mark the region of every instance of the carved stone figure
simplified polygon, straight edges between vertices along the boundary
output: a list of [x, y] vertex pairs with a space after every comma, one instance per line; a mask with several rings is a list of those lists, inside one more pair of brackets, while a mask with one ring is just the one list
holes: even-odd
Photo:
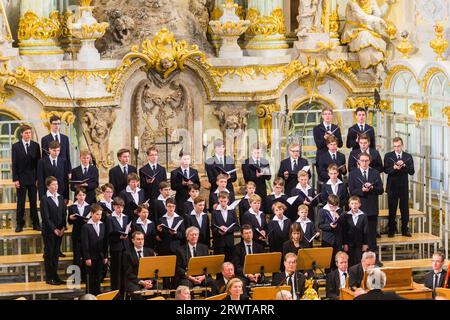
[[299, 27], [297, 31], [297, 36], [302, 37], [306, 36], [308, 32], [309, 33], [315, 33], [323, 31], [321, 21], [323, 9], [323, 0], [300, 0], [299, 5], [299, 15], [297, 16], [297, 20], [299, 24]]
[[97, 108], [95, 109], [91, 109], [85, 112], [82, 118], [83, 120], [83, 129], [87, 134], [87, 138], [92, 152], [99, 166], [100, 165], [106, 169], [111, 167], [113, 165], [113, 161], [110, 156], [109, 151], [109, 139], [112, 126], [114, 124], [116, 117], [115, 111], [111, 108]]
[[189, 10], [196, 18], [198, 22], [201, 27], [202, 31], [206, 33], [207, 29], [208, 29], [209, 17], [207, 5], [207, 1], [205, 0], [190, 0], [189, 5]]

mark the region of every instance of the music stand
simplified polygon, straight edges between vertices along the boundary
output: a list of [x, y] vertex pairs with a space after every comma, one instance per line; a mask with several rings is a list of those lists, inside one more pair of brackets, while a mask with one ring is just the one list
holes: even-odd
[[190, 258], [187, 269], [187, 276], [205, 275], [205, 297], [207, 297], [207, 284], [206, 277], [210, 274], [216, 274], [221, 272], [221, 267], [225, 259], [225, 255], [214, 255], [195, 257]]
[[252, 289], [252, 300], [276, 300], [276, 296], [278, 292], [283, 291], [281, 290], [291, 291], [291, 286], [290, 286], [284, 285], [286, 286], [278, 286], [260, 287], [256, 287]]
[[139, 279], [154, 278], [156, 279], [156, 295], [159, 291], [158, 277], [173, 277], [175, 274], [176, 262], [176, 258], [175, 254], [170, 256], [160, 256], [144, 257], [139, 259], [138, 277]]
[[281, 252], [273, 252], [271, 253], [249, 254], [248, 253], [245, 257], [243, 270], [244, 274], [252, 274], [261, 273], [261, 282], [264, 282], [264, 273], [275, 273], [280, 271]]
[[323, 274], [325, 274], [324, 270], [330, 268], [331, 259], [333, 252], [333, 248], [329, 247], [322, 248], [315, 248], [299, 249], [297, 256], [298, 256], [297, 263], [297, 270], [313, 270], [313, 278], [315, 285], [317, 282], [317, 276], [316, 271], [317, 267]]

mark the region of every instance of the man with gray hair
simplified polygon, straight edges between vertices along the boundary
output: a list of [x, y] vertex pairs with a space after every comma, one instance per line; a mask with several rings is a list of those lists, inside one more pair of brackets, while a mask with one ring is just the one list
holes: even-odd
[[192, 288], [195, 286], [204, 286], [206, 281], [206, 285], [211, 288], [211, 295], [217, 295], [217, 287], [210, 275], [188, 275], [188, 265], [190, 258], [195, 257], [205, 256], [209, 255], [209, 248], [205, 245], [198, 242], [199, 234], [199, 229], [193, 226], [186, 229], [185, 233], [186, 233], [187, 244], [179, 247], [176, 251], [176, 270], [175, 283], [178, 285], [183, 285]]
[[219, 291], [219, 293], [224, 293], [227, 285], [230, 280], [236, 277], [235, 274], [235, 269], [233, 263], [229, 262], [224, 262], [222, 265], [221, 269], [221, 273], [222, 277], [217, 277], [216, 281], [216, 285]]
[[361, 283], [364, 277], [364, 273], [375, 266], [376, 260], [376, 253], [369, 251], [363, 253], [361, 263], [355, 265], [348, 269], [349, 281], [349, 287], [354, 290], [357, 288], [361, 287]]
[[177, 287], [175, 293], [175, 300], [191, 300], [191, 296], [189, 287], [181, 285]]
[[293, 300], [293, 298], [291, 292], [287, 290], [280, 290], [281, 291], [277, 292], [275, 300]]
[[406, 300], [394, 292], [386, 292], [382, 290], [386, 284], [386, 274], [378, 268], [373, 268], [367, 271], [366, 287], [370, 290], [366, 293], [363, 293], [363, 290], [355, 292], [355, 300]]

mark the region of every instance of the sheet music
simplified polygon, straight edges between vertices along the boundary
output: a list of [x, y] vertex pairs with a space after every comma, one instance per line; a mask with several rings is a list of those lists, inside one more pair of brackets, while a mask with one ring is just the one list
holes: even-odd
[[239, 200], [236, 200], [231, 204], [227, 207], [227, 210], [234, 210], [239, 203], [242, 199], [237, 199]]
[[295, 196], [294, 196], [287, 199], [287, 201], [291, 206], [299, 196], [299, 195]]

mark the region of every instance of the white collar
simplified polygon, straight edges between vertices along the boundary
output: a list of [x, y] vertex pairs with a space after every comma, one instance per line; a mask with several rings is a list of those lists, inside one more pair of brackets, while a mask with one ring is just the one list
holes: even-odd
[[92, 218], [86, 223], [93, 225], [99, 225], [103, 223], [99, 220], [97, 223], [95, 223], [93, 222]]
[[336, 155], [337, 158], [337, 155], [338, 151], [334, 152], [334, 153], [329, 150], [328, 149], [328, 153], [331, 155], [329, 156]]
[[283, 218], [281, 220], [277, 217], [279, 216], [274, 215], [273, 219], [271, 220], [276, 221], [282, 222], [284, 221], [289, 219], [287, 217], [283, 215]]
[[193, 200], [191, 196], [187, 201], [193, 203], [194, 205], [194, 198]]
[[138, 193], [141, 189], [138, 187], [137, 187], [135, 192], [132, 191], [130, 187], [131, 186], [127, 186], [126, 188], [126, 192], [133, 193]]
[[127, 167], [128, 170], [129, 165], [128, 164], [124, 165], [122, 165], [119, 161], [119, 165], [122, 171], [123, 171], [124, 167]]
[[58, 139], [60, 137], [60, 133], [58, 131], [57, 133], [51, 132], [52, 137], [58, 136]]
[[362, 175], [364, 171], [365, 171], [368, 176], [369, 172], [370, 167], [369, 167], [366, 169], [359, 168], [361, 172]]
[[188, 241], [188, 245], [191, 250], [193, 250], [191, 249], [198, 246], [198, 243], [194, 245], [191, 245]]
[[124, 216], [123, 211], [120, 216], [114, 211], [113, 212], [111, 215], [114, 217], [121, 219], [123, 219]]
[[144, 247], [140, 248], [140, 249], [135, 247], [134, 245], [134, 249], [136, 252], [141, 251], [143, 254]]
[[345, 272], [347, 276], [348, 278], [348, 270], [346, 271], [341, 271], [339, 268], [338, 270], [340, 277], [342, 277], [344, 272]]
[[[216, 189], [214, 193], [217, 194], [219, 194], [220, 190], [219, 192], [219, 189]], [[228, 192], [226, 193], [230, 193], [230, 192], [226, 187], [223, 191]]]
[[140, 217], [136, 220], [136, 224], [147, 225], [151, 224], [153, 222], [147, 218], [146, 221], [146, 223], [143, 222]]
[[[179, 217], [179, 216], [175, 211], [172, 217], [173, 218]], [[163, 217], [170, 218], [166, 212], [165, 216], [164, 214]]]
[[89, 163], [87, 166], [85, 166], [82, 164], [79, 165], [83, 168], [82, 169], [86, 168], [89, 169], [90, 165]]
[[[196, 216], [197, 215], [194, 209], [193, 211], [192, 209], [191, 214], [191, 215]], [[206, 213], [202, 211], [200, 215], [201, 216], [205, 215]]]
[[243, 242], [244, 246], [249, 246], [247, 245], [253, 246], [253, 242], [247, 243], [244, 241]]
[[401, 157], [403, 153], [403, 150], [401, 153], [397, 153], [395, 150], [394, 152], [397, 157], [400, 156]]
[[296, 222], [301, 223], [311, 223], [312, 221], [308, 218], [304, 221], [302, 221], [300, 217], [296, 220]]
[[152, 167], [156, 167], [157, 169], [158, 163], [157, 162], [155, 163], [148, 162], [148, 164], [152, 169]]
[[357, 210], [359, 211], [355, 214], [353, 214], [351, 210], [346, 213], [353, 216], [357, 216], [362, 215], [365, 213], [360, 210]]
[[219, 204], [216, 208], [219, 208], [216, 210], [224, 211], [228, 211], [228, 204], [226, 208], [221, 208], [223, 207]]
[[100, 202], [102, 203], [109, 204], [113, 202], [112, 198], [109, 202], [104, 199], [103, 198]]
[[[284, 192], [280, 193], [280, 196], [279, 194], [278, 198], [286, 194], [282, 193]], [[274, 195], [276, 198], [275, 192], [272, 192], [271, 195]]]
[[215, 157], [218, 159], [222, 158], [225, 162], [225, 155], [220, 156], [217, 154], [215, 154]]
[[297, 165], [298, 163], [298, 162], [300, 158], [300, 157], [296, 159], [295, 159], [291, 157], [290, 158], [291, 163], [293, 163], [293, 161], [297, 161]]
[[[302, 188], [299, 182], [296, 186], [296, 188], [301, 190], [305, 190], [305, 189]], [[311, 189], [311, 186], [307, 185], [306, 187], [306, 192], [307, 191]]]
[[253, 163], [256, 164], [258, 160], [259, 161], [261, 165], [261, 158], [257, 159], [252, 156]]
[[51, 156], [50, 154], [49, 156], [50, 162], [55, 161], [56, 161], [56, 164], [58, 162], [58, 158], [57, 156], [54, 160]]
[[21, 140], [24, 146], [28, 143], [30, 146], [31, 144], [31, 138], [28, 142], [22, 139]]
[[332, 122], [328, 123], [325, 123], [325, 121], [322, 121], [323, 124], [325, 128], [328, 126], [332, 127], [330, 126], [332, 126]]
[[82, 205], [80, 206], [78, 202], [79, 201], [75, 202], [76, 206], [79, 207], [86, 207], [90, 205], [88, 203], [84, 201]]
[[258, 211], [258, 213], [257, 213], [254, 211], [253, 210], [251, 207], [249, 210], [250, 213], [257, 216], [263, 213], [262, 211]]
[[366, 124], [365, 122], [363, 123], [357, 123], [359, 122], [356, 123], [358, 127], [364, 126], [365, 128]]
[[[342, 184], [343, 182], [339, 179], [337, 179], [336, 185]], [[331, 179], [329, 179], [326, 184], [331, 185], [333, 185], [333, 182], [332, 184]]]
[[181, 165], [180, 168], [179, 166], [180, 170], [185, 171], [183, 170], [188, 170], [189, 171], [190, 170], [190, 166], [189, 166], [185, 168], [184, 169]]
[[247, 195], [249, 194], [246, 194], [243, 199], [248, 199], [251, 198]]
[[[329, 204], [327, 203], [323, 208], [323, 209], [328, 211], [331, 212], [331, 208]], [[336, 211], [338, 210], [337, 208]]]
[[[47, 197], [53, 197], [53, 195], [54, 194], [50, 193], [51, 192], [47, 190], [47, 194], [46, 192]], [[55, 194], [56, 199], [57, 198], [60, 196], [57, 191]]]
[[164, 201], [165, 202], [169, 197], [170, 199], [170, 195], [168, 198], [165, 198], [161, 195], [163, 194], [160, 194], [157, 199], [158, 200]]

